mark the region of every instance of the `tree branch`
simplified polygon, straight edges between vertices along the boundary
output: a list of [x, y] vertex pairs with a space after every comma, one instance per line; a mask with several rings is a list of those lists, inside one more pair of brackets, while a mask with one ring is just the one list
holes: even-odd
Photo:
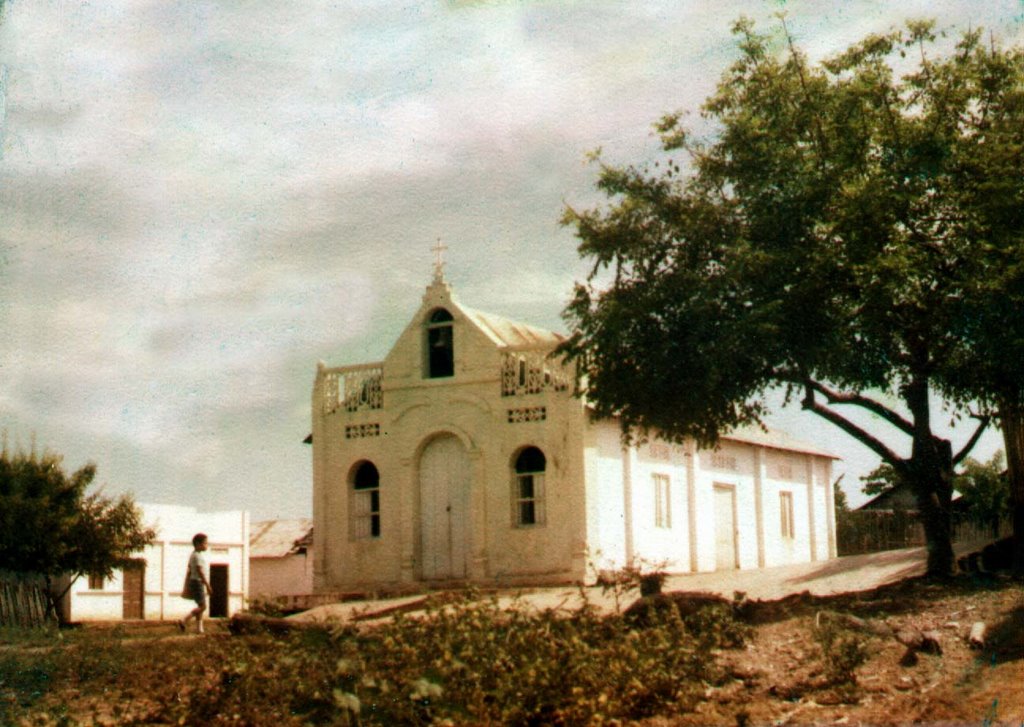
[[971, 415], [980, 422], [978, 426], [968, 441], [958, 453], [954, 455], [952, 462], [954, 466], [958, 465], [968, 454], [972, 450], [991, 421], [991, 416], [985, 415]]
[[815, 391], [809, 384], [805, 390], [805, 396], [802, 403], [803, 408], [820, 416], [836, 426], [866, 446], [895, 468], [900, 469], [904, 468], [903, 459], [881, 441], [854, 423], [815, 400]]
[[824, 395], [829, 404], [850, 404], [859, 406], [881, 417], [905, 433], [912, 436], [914, 432], [913, 423], [889, 408], [876, 401], [857, 393], [847, 393], [835, 391], [816, 381], [808, 379], [803, 384]]
[[[779, 17], [786, 38], [792, 60], [797, 70], [801, 88], [804, 94], [806, 106], [813, 109], [813, 100], [808, 87], [803, 65], [794, 44], [784, 17]], [[812, 117], [814, 122], [815, 134], [822, 154], [827, 155], [828, 149], [820, 118], [816, 111], [812, 111]], [[824, 171], [825, 167], [823, 160], [819, 156], [818, 163], [819, 170]]]

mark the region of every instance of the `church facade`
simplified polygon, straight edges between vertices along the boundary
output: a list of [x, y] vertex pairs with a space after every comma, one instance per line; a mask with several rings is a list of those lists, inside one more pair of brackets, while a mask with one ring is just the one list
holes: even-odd
[[584, 401], [573, 395], [573, 374], [548, 355], [561, 340], [560, 335], [469, 308], [457, 300], [439, 269], [419, 308], [383, 362], [341, 367], [318, 365], [312, 399], [314, 589], [319, 592], [461, 582], [497, 585], [591, 580], [597, 571], [632, 564], [658, 564], [671, 573], [763, 567], [835, 557], [835, 528], [830, 454], [777, 433], [758, 430], [726, 436], [714, 452], [659, 440], [624, 447], [616, 420], [594, 420]]

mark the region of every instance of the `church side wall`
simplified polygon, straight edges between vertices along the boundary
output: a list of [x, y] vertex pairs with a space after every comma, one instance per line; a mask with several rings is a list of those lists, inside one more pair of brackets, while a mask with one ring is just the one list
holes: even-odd
[[815, 483], [815, 512], [821, 515], [815, 519], [816, 531], [816, 552], [818, 560], [823, 560], [837, 556], [835, 538], [835, 516], [833, 496], [832, 473], [832, 460], [824, 457], [812, 457]]
[[[656, 567], [674, 573], [689, 572], [690, 566], [686, 455], [685, 446], [655, 439], [634, 448], [632, 487], [634, 542], [634, 555], [641, 566]], [[662, 498], [659, 504], [659, 487]], [[665, 490], [668, 496], [666, 502], [664, 498]]]
[[623, 453], [618, 426], [614, 422], [601, 421], [587, 423], [585, 458], [587, 510], [588, 560], [597, 570], [612, 570], [625, 567], [631, 554], [627, 548], [626, 529], [626, 518], [623, 475]]
[[[765, 565], [769, 567], [811, 561], [810, 543], [809, 504], [805, 455], [768, 449], [764, 455], [765, 460], [764, 499]], [[792, 503], [792, 523], [788, 525], [792, 532], [792, 538], [783, 533], [783, 512], [784, 496]]]
[[753, 447], [725, 440], [713, 451], [701, 450], [696, 453], [695, 498], [696, 519], [697, 565], [699, 571], [713, 571], [719, 568], [718, 560], [720, 540], [717, 531], [715, 489], [733, 492], [734, 501], [734, 540], [739, 568], [758, 568], [758, 547], [755, 486], [755, 473], [756, 465]]

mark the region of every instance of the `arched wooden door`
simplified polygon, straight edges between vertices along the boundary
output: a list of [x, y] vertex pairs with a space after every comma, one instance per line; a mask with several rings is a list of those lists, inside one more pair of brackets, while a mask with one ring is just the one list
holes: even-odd
[[466, 577], [467, 567], [470, 469], [467, 455], [461, 442], [455, 436], [442, 436], [431, 441], [423, 450], [419, 464], [420, 494], [420, 518], [422, 577], [427, 580], [460, 579]]

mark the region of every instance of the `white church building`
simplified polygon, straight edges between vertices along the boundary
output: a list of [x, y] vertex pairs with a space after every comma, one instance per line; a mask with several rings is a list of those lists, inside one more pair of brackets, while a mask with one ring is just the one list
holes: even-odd
[[494, 585], [592, 581], [596, 571], [632, 564], [659, 564], [674, 573], [762, 567], [830, 559], [836, 552], [831, 474], [832, 454], [779, 433], [754, 430], [725, 436], [714, 452], [659, 440], [624, 447], [617, 420], [595, 420], [585, 401], [573, 395], [573, 374], [549, 354], [562, 339], [561, 335], [469, 308], [456, 298], [439, 265], [418, 309], [383, 361], [339, 368], [318, 364], [312, 399], [314, 589], [319, 592], [464, 582]]

